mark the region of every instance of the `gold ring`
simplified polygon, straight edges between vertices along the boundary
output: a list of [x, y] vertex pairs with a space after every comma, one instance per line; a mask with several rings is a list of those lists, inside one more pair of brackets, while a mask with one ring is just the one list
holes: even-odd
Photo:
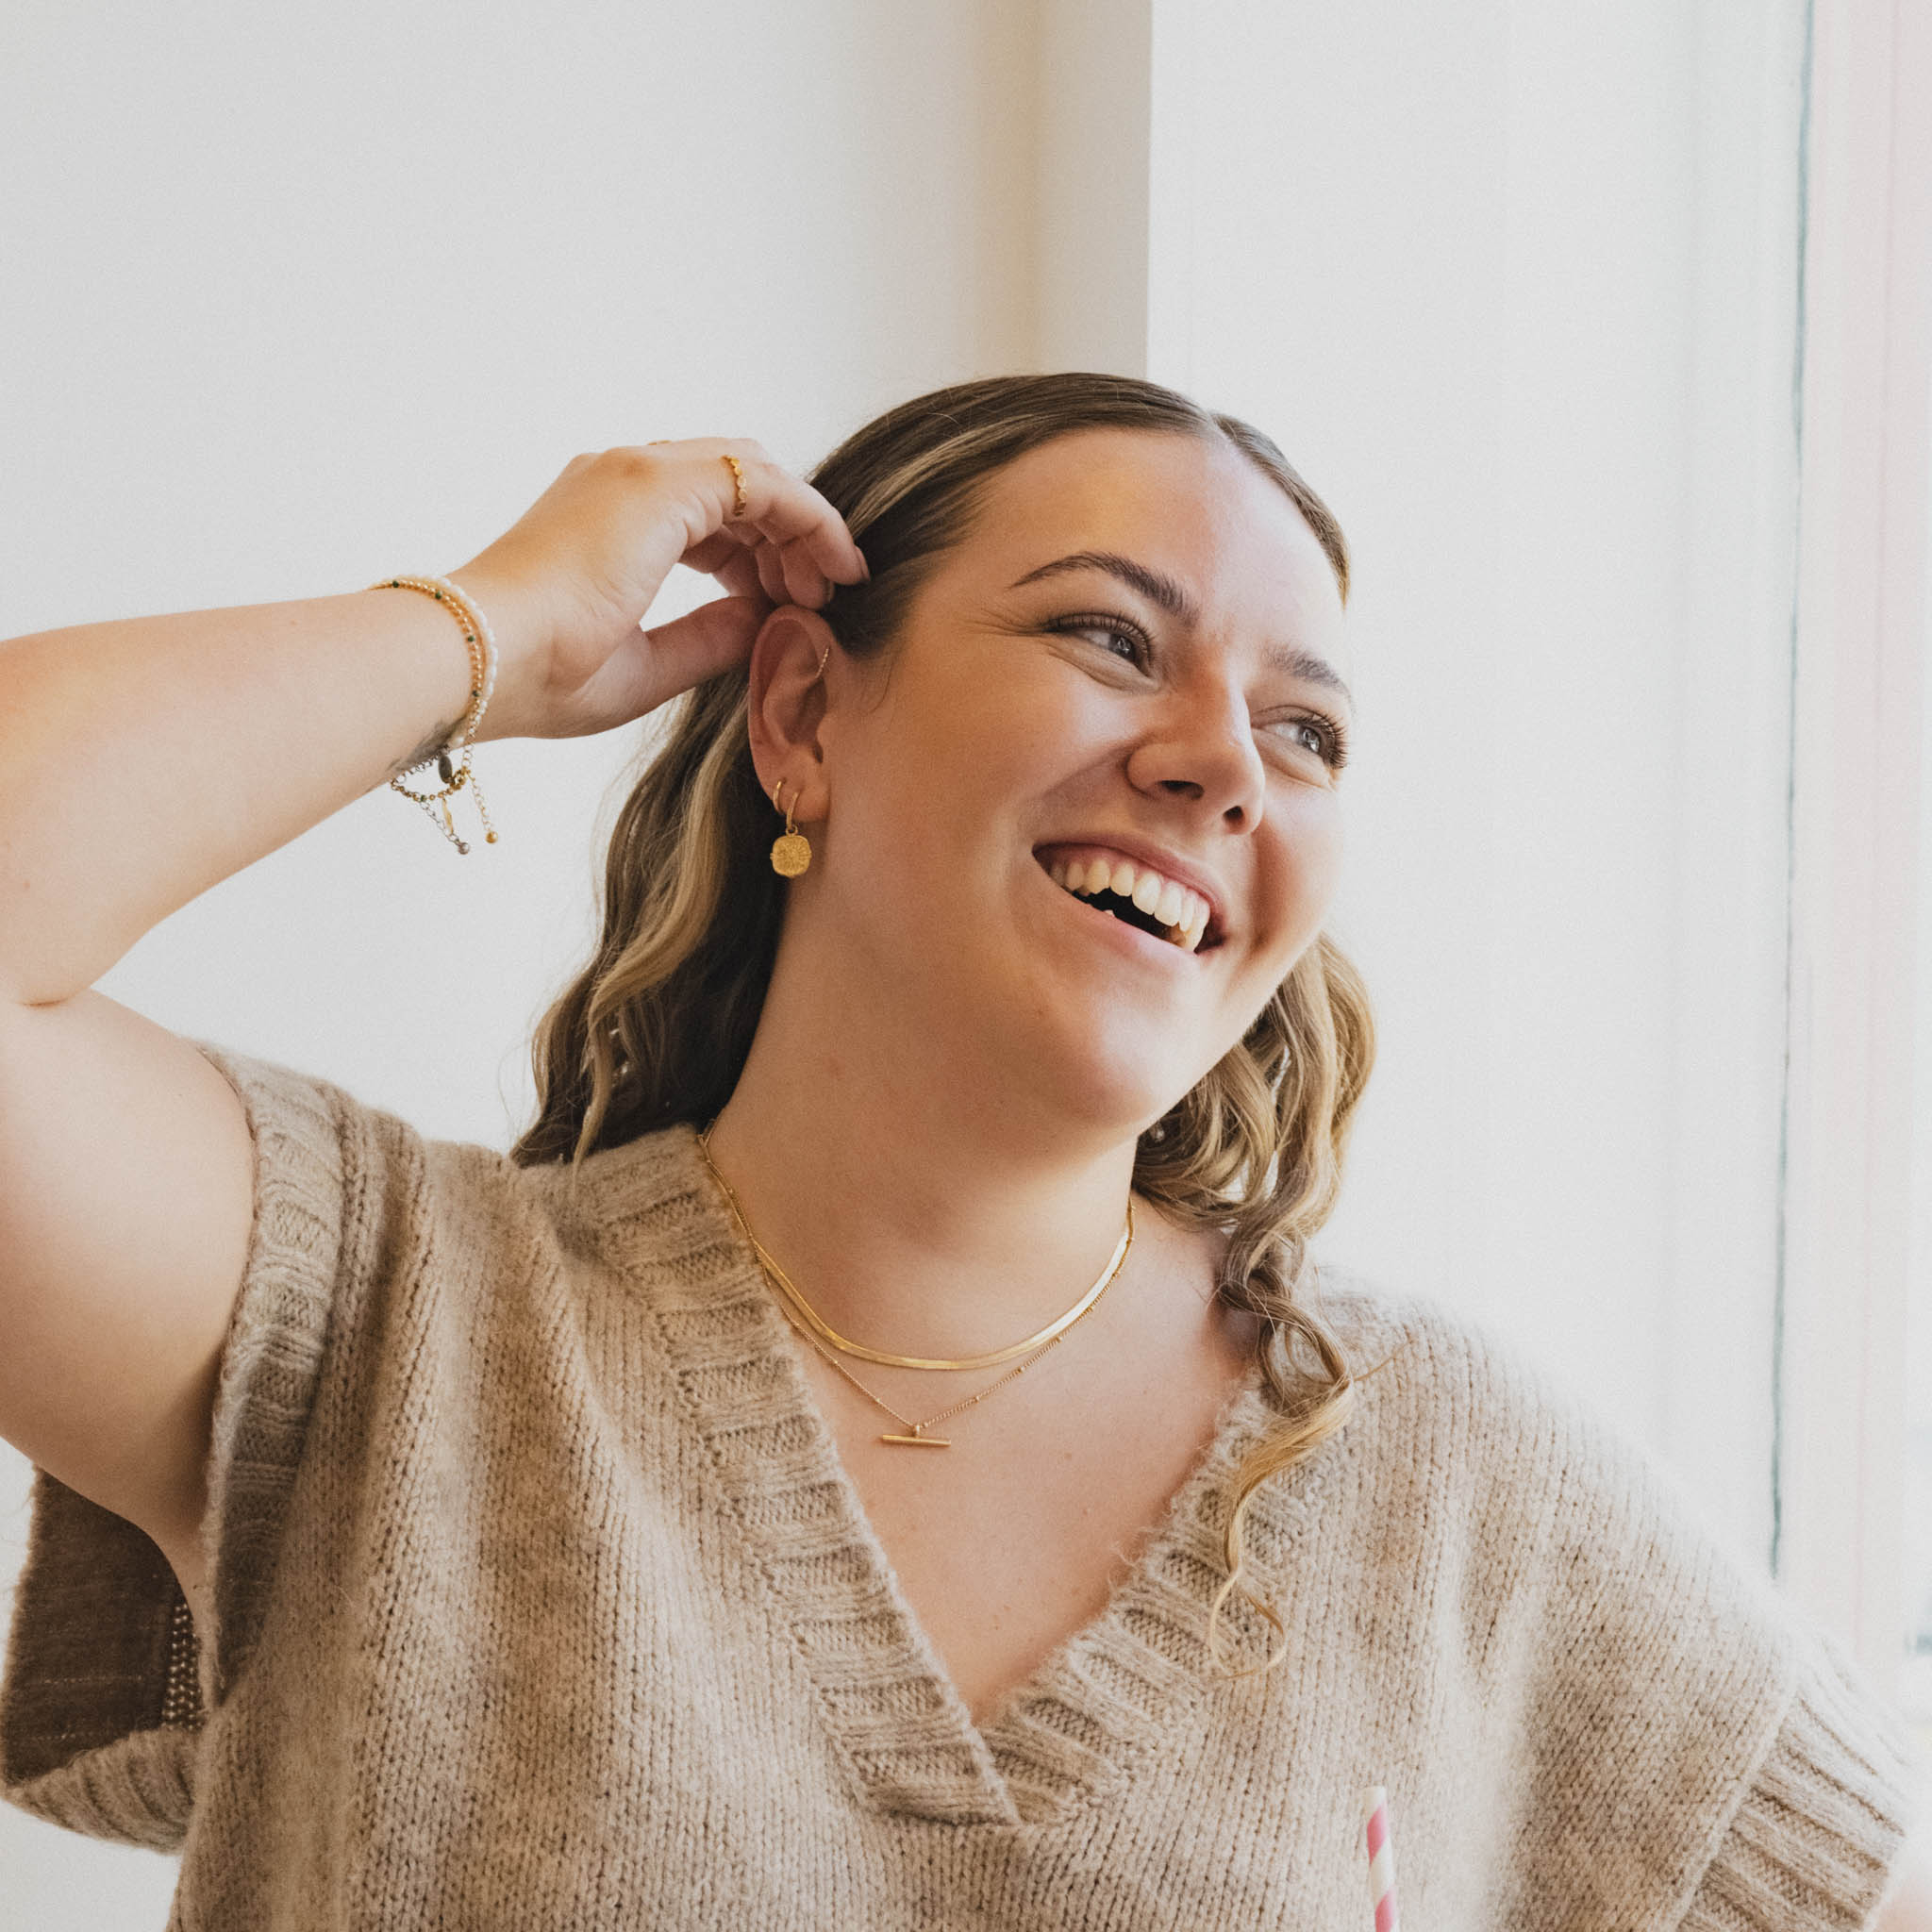
[[735, 489], [735, 502], [731, 521], [743, 520], [747, 508], [747, 498], [742, 472], [739, 458], [726, 453], [721, 459], [729, 466], [733, 476]]

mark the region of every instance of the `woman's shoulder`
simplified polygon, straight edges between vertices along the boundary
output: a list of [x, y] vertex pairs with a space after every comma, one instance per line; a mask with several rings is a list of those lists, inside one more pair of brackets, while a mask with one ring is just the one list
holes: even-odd
[[1576, 1609], [1620, 1602], [1639, 1623], [1695, 1600], [1727, 1629], [1753, 1628], [1774, 1650], [1794, 1631], [1794, 1614], [1767, 1574], [1725, 1540], [1706, 1501], [1605, 1399], [1550, 1365], [1491, 1318], [1351, 1269], [1323, 1267], [1317, 1306], [1341, 1341], [1356, 1382], [1356, 1405], [1341, 1437], [1377, 1508], [1425, 1513], [1434, 1534], [1461, 1548], [1465, 1579], [1506, 1574], [1518, 1595]]
[[[1395, 1574], [1414, 1578], [1417, 1625], [1407, 1632], [1432, 1658], [1432, 1696], [1456, 1707], [1472, 1736], [1503, 1713], [1519, 1712], [1537, 1739], [1536, 1766], [1575, 1816], [1624, 1816], [1631, 1829], [1594, 1840], [1603, 1897], [1674, 1897], [1664, 1924], [1770, 1926], [1863, 1923], [1924, 1793], [1927, 1767], [1897, 1714], [1847, 1650], [1782, 1593], [1768, 1572], [1720, 1537], [1690, 1486], [1592, 1394], [1552, 1370], [1491, 1321], [1347, 1269], [1324, 1269], [1319, 1301], [1358, 1376], [1357, 1407], [1336, 1441], [1351, 1481], [1357, 1591]], [[1563, 1832], [1553, 1825], [1548, 1857], [1564, 1857]]]
[[1542, 1385], [1554, 1394], [1559, 1387], [1519, 1338], [1508, 1333], [1499, 1321], [1442, 1297], [1396, 1283], [1357, 1264], [1322, 1259], [1315, 1263], [1315, 1305], [1338, 1331], [1372, 1347], [1379, 1342], [1393, 1350], [1409, 1373], [1495, 1375], [1512, 1384], [1525, 1382]]
[[1310, 1306], [1342, 1345], [1363, 1406], [1378, 1414], [1400, 1410], [1412, 1425], [1454, 1429], [1464, 1451], [1475, 1454], [1507, 1441], [1519, 1445], [1524, 1423], [1560, 1431], [1615, 1426], [1586, 1392], [1563, 1378], [1494, 1318], [1348, 1264], [1321, 1262]]
[[1531, 1446], [1625, 1453], [1657, 1467], [1623, 1420], [1598, 1397], [1543, 1359], [1495, 1318], [1430, 1294], [1400, 1287], [1354, 1266], [1321, 1263], [1312, 1306], [1343, 1344], [1364, 1402], [1377, 1410], [1399, 1409], [1418, 1424], [1453, 1431], [1466, 1453], [1520, 1456]]
[[456, 1228], [507, 1220], [551, 1225], [567, 1243], [595, 1242], [615, 1220], [635, 1231], [670, 1215], [692, 1193], [691, 1128], [675, 1123], [595, 1150], [574, 1170], [569, 1159], [525, 1163], [480, 1141], [426, 1134], [401, 1112], [363, 1097], [345, 1083], [226, 1045], [197, 1040], [191, 1042], [224, 1074], [242, 1100], [256, 1148], [258, 1202], [302, 1220], [337, 1222], [344, 1214], [383, 1212], [392, 1222], [441, 1221]]

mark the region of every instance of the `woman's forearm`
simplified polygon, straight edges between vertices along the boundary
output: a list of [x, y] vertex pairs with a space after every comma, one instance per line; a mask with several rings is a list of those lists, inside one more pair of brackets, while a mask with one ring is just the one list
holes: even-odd
[[[87, 989], [167, 915], [436, 750], [456, 728], [469, 706], [470, 662], [462, 634], [450, 611], [416, 592], [390, 590], [76, 626], [0, 641], [0, 997], [25, 1005], [58, 1002]], [[477, 739], [513, 735], [519, 666], [506, 660]]]
[[[168, 914], [441, 747], [470, 707], [470, 655], [452, 611], [414, 591], [381, 589], [311, 600], [84, 625], [0, 642], [0, 1005], [51, 1005], [84, 991]], [[833, 582], [858, 582], [867, 568], [842, 520], [823, 496], [742, 439], [694, 439], [575, 457], [512, 528], [450, 575], [490, 620], [500, 654], [494, 690], [476, 739], [586, 736], [629, 724], [705, 678], [748, 658], [758, 625], [779, 597], [822, 606]], [[667, 574], [679, 562], [716, 576], [728, 595], [645, 633], [640, 627]]]

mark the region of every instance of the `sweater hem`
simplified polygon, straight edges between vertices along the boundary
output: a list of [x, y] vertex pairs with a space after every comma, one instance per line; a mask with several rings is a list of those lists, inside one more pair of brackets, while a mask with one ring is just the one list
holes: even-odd
[[1926, 1814], [1925, 1767], [1902, 1720], [1882, 1706], [1839, 1644], [1823, 1633], [1811, 1638], [1785, 1714], [1740, 1800], [1679, 1925], [1683, 1932], [1784, 1932], [1792, 1925], [1857, 1928], [1867, 1924], [1884, 1896], [1913, 1824]]

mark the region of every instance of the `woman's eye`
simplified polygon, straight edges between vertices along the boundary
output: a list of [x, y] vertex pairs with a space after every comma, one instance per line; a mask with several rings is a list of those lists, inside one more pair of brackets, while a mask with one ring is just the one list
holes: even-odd
[[[1092, 639], [1108, 655], [1139, 667], [1150, 662], [1154, 650], [1147, 633], [1128, 619], [1108, 613], [1088, 613], [1054, 618], [1043, 626], [1047, 631]], [[1284, 730], [1289, 741], [1306, 749], [1334, 772], [1340, 772], [1349, 759], [1348, 729], [1338, 720], [1319, 711], [1293, 715], [1265, 728]]]
[[1096, 638], [1108, 654], [1135, 663], [1142, 661], [1148, 647], [1144, 633], [1124, 620], [1105, 615], [1084, 615], [1054, 620], [1047, 627], [1055, 632]]
[[1312, 741], [1307, 747], [1335, 771], [1340, 771], [1347, 762], [1349, 751], [1347, 734], [1339, 723], [1316, 714], [1306, 714], [1283, 721], [1291, 734], [1306, 732]]

